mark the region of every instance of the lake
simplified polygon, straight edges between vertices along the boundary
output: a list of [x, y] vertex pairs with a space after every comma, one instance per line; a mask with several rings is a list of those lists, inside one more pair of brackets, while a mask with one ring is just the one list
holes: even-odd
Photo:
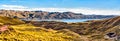
[[78, 22], [84, 22], [90, 20], [101, 20], [99, 19], [58, 19], [60, 20], [56, 19], [41, 19], [43, 20], [39, 19], [23, 19], [21, 20], [30, 21], [54, 21], [67, 22], [75, 22], [73, 23]]
[[101, 20], [99, 19], [66, 19], [64, 20], [60, 20], [63, 22], [84, 22], [90, 20]]

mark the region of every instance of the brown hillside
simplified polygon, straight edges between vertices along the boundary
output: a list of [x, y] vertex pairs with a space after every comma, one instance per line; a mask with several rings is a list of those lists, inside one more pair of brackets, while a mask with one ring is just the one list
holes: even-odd
[[116, 26], [120, 25], [120, 16], [117, 17], [109, 19], [102, 20], [98, 21], [95, 21], [89, 24], [89, 27], [93, 27], [90, 29], [93, 29], [94, 27], [95, 30], [104, 32], [105, 31]]
[[76, 33], [81, 34], [88, 34], [99, 33], [103, 33], [103, 32], [108, 30], [116, 26], [120, 25], [120, 16], [118, 17], [112, 18], [110, 19], [98, 20], [90, 22], [76, 23], [67, 23], [61, 22], [49, 21], [35, 22], [31, 22], [33, 25], [38, 26], [39, 26], [49, 29], [49, 28], [57, 30], [66, 29], [68, 29]]
[[118, 17], [117, 17], [109, 19], [97, 21], [92, 22], [90, 25], [90, 26], [97, 25], [99, 27], [112, 27], [120, 24], [120, 16]]
[[22, 18], [27, 19], [98, 19], [109, 18], [116, 17], [113, 15], [85, 15], [81, 13], [65, 12], [53, 12], [39, 11], [40, 10], [36, 11], [22, 11], [8, 10], [0, 10], [0, 16], [5, 16], [15, 18], [20, 18], [24, 19]]

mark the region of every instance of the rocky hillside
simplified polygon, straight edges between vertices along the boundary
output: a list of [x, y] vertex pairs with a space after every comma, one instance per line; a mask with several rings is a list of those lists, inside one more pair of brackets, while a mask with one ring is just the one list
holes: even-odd
[[4, 16], [16, 18], [20, 18], [24, 19], [22, 18], [29, 19], [96, 19], [107, 18], [111, 18], [116, 16], [110, 15], [85, 15], [81, 13], [65, 12], [60, 13], [62, 12], [52, 12], [38, 11], [21, 11], [7, 10], [0, 10], [0, 16]]

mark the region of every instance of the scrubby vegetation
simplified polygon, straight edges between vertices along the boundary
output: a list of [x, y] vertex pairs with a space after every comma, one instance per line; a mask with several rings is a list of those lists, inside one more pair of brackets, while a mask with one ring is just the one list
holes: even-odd
[[0, 16], [0, 25], [9, 24], [13, 25], [16, 24], [24, 24], [24, 22], [18, 19], [11, 18], [2, 16]]
[[112, 40], [108, 38], [106, 40], [105, 35], [110, 32], [113, 32], [117, 35], [115, 36], [120, 36], [120, 31], [119, 33], [120, 29], [119, 30], [120, 26], [120, 17], [113, 18], [104, 20], [94, 21], [87, 22], [81, 23], [68, 23], [62, 22], [48, 21], [50, 22], [46, 21], [36, 22], [32, 21], [28, 22], [24, 22], [16, 18], [17, 19], [13, 18], [5, 17], [0, 16], [0, 41], [112, 41]]
[[[0, 32], [0, 41], [80, 41], [79, 39], [75, 39], [79, 37], [76, 36], [68, 35], [70, 33], [66, 33], [54, 30], [50, 29], [40, 28], [42, 27], [36, 27], [31, 24], [24, 24], [24, 22], [17, 19], [10, 18], [6, 17], [1, 17], [0, 15], [0, 21], [1, 25], [0, 23], [1, 27], [0, 28], [1, 28], [3, 29], [5, 29], [7, 30], [3, 30], [3, 31], [0, 29], [1, 31]], [[9, 25], [10, 26], [7, 26], [5, 25]], [[5, 26], [8, 27], [6, 28], [5, 27]]]
[[56, 33], [57, 31], [49, 29], [43, 29], [37, 28], [33, 26], [25, 24], [21, 24], [23, 25], [17, 25], [11, 26], [8, 28], [13, 28], [13, 30], [9, 30], [1, 33], [0, 36], [0, 40], [9, 41], [72, 41], [76, 40], [74, 39], [75, 37], [74, 36], [70, 36], [65, 34], [61, 32], [62, 33]]
[[[48, 21], [35, 22], [33, 21], [29, 22], [36, 26], [41, 27], [45, 27], [43, 28], [50, 29], [59, 30], [63, 32], [67, 32], [66, 31], [71, 33], [69, 34], [73, 34], [72, 31], [73, 33], [74, 31], [74, 35], [79, 34], [80, 36], [84, 36], [81, 38], [87, 38], [83, 40], [85, 41], [89, 40], [87, 41], [95, 41], [93, 40], [100, 41], [98, 40], [103, 41], [101, 40], [107, 41], [111, 41], [109, 39], [107, 40], [104, 39], [104, 36], [108, 33], [112, 32], [117, 33], [119, 33], [120, 29], [119, 30], [120, 26], [120, 17], [117, 17], [113, 18], [101, 20], [97, 20], [95, 21], [93, 20], [94, 21], [89, 21], [81, 23], [82, 22], [78, 23], [68, 23], [62, 22]], [[119, 36], [120, 34], [116, 34]], [[114, 29], [115, 28], [117, 29]], [[115, 32], [116, 31], [118, 32]]]

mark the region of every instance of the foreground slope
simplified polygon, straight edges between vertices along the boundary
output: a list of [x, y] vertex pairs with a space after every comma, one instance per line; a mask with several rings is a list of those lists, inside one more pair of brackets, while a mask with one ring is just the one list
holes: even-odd
[[69, 33], [68, 34], [63, 32], [59, 32], [51, 29], [46, 29], [38, 27], [36, 27], [30, 24], [24, 24], [24, 22], [17, 19], [16, 19], [5, 17], [0, 16], [0, 24], [1, 22], [0, 26], [1, 24], [0, 29], [0, 41], [81, 41], [78, 39], [76, 39], [80, 37], [68, 35]]
[[[0, 16], [0, 40], [7, 41], [112, 41], [115, 39], [113, 38], [114, 39], [109, 38], [105, 38], [106, 34], [111, 33], [111, 32], [116, 33], [116, 36], [114, 37], [119, 36], [120, 36], [120, 17], [117, 17], [109, 19], [99, 20], [87, 22], [79, 23], [73, 23], [57, 22], [53, 21], [49, 22], [45, 21], [39, 22], [34, 22], [24, 23], [24, 22], [17, 19], [16, 19], [5, 17]], [[5, 21], [7, 22], [4, 22]], [[30, 24], [31, 23], [33, 24]]]

